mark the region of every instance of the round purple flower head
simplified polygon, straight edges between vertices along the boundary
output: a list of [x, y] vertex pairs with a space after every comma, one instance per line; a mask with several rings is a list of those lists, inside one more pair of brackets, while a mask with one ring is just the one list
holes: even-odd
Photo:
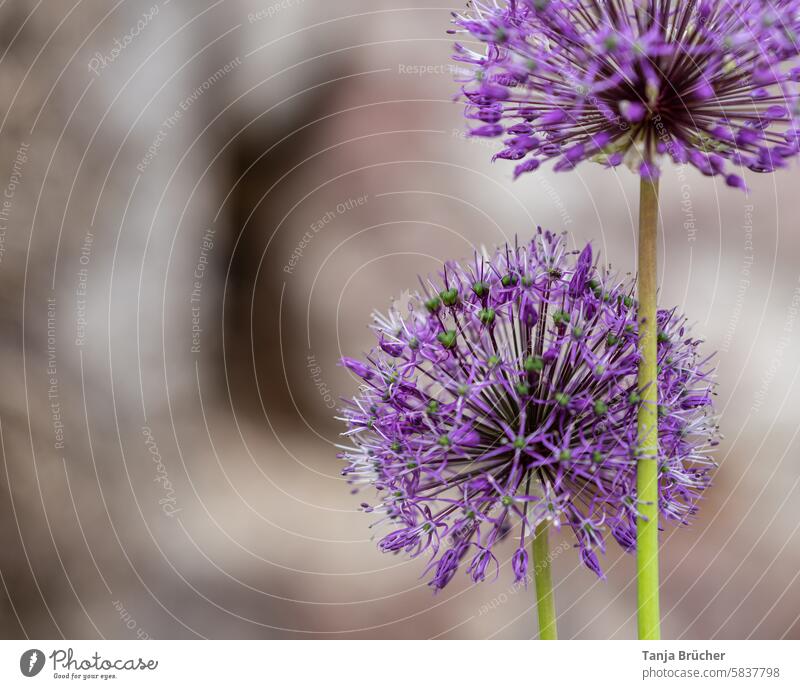
[[800, 151], [799, 107], [796, 84], [800, 79], [797, 60], [800, 49], [800, 2], [794, 0], [516, 0], [473, 1], [474, 16], [454, 15], [459, 29], [486, 44], [486, 50], [477, 52], [457, 43], [455, 59], [471, 66], [472, 75], [463, 88], [468, 118], [476, 121], [473, 136], [506, 137], [496, 157], [518, 161], [514, 176], [537, 169], [543, 160], [556, 159], [555, 170], [568, 170], [587, 158], [613, 166], [625, 162], [647, 179], [659, 176], [659, 157], [666, 154], [679, 164], [689, 163], [706, 175], [723, 175], [730, 186], [745, 188], [741, 176], [727, 172], [725, 160], [757, 172], [771, 172]]
[[[381, 513], [392, 528], [379, 542], [384, 551], [429, 555], [433, 588], [444, 588], [462, 564], [476, 583], [500, 568], [495, 546], [508, 536], [519, 544], [511, 559], [515, 580], [526, 581], [529, 563], [525, 542], [542, 521], [572, 530], [584, 564], [601, 576], [597, 552], [603, 552], [608, 533], [628, 551], [635, 548], [637, 408], [643, 391], [637, 388], [637, 323], [632, 281], [623, 282], [594, 265], [588, 244], [577, 257], [566, 248], [564, 237], [539, 230], [529, 245], [504, 248], [465, 264], [447, 262], [438, 278], [423, 283], [424, 293], [411, 297], [406, 307], [393, 306], [386, 315], [376, 314], [373, 326], [379, 346], [362, 362], [346, 358], [341, 363], [364, 381], [358, 393], [342, 410], [350, 443], [340, 456], [349, 461], [344, 473], [352, 484], [372, 484], [380, 494], [380, 505], [361, 504], [366, 511]], [[710, 367], [697, 351], [700, 341], [687, 336], [684, 316], [664, 310], [658, 312], [660, 472], [659, 505], [661, 514], [683, 525], [694, 512], [714, 465], [706, 454], [718, 439], [712, 412]]]

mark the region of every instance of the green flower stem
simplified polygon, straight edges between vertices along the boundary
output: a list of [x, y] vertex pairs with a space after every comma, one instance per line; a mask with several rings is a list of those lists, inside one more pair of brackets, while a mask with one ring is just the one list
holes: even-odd
[[539, 630], [539, 639], [544, 640], [557, 640], [556, 616], [552, 582], [551, 562], [548, 539], [549, 522], [543, 521], [536, 525], [532, 548], [535, 581]]
[[638, 258], [639, 344], [641, 355], [638, 370], [638, 384], [642, 399], [638, 412], [637, 432], [638, 442], [637, 489], [639, 515], [637, 519], [637, 559], [638, 639], [660, 640], [658, 537], [658, 459], [657, 392], [657, 324], [656, 319], [657, 263], [658, 181], [641, 179], [640, 196]]

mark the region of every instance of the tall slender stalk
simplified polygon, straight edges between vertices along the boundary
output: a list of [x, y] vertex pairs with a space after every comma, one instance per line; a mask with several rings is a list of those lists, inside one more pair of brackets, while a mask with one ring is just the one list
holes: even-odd
[[637, 561], [638, 639], [655, 640], [660, 638], [658, 539], [658, 479], [657, 324], [656, 320], [658, 192], [658, 181], [641, 178], [640, 194], [638, 257], [638, 305], [640, 361], [638, 371], [638, 385], [642, 398], [638, 413], [637, 435], [638, 443], [637, 490], [639, 515], [637, 519]]
[[557, 640], [557, 633], [556, 616], [552, 582], [551, 563], [548, 534], [549, 530], [549, 522], [543, 521], [536, 526], [532, 545], [539, 629], [539, 638], [543, 640]]

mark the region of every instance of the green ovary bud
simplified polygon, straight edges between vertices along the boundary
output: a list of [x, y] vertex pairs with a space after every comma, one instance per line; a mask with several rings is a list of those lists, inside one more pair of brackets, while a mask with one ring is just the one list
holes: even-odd
[[493, 323], [495, 319], [495, 313], [494, 309], [490, 308], [485, 308], [478, 311], [478, 316], [481, 322], [487, 325], [489, 325]]
[[473, 284], [472, 289], [475, 294], [480, 298], [488, 294], [490, 288], [488, 284], [482, 281], [478, 281]]
[[455, 305], [458, 301], [458, 292], [456, 288], [451, 288], [451, 289], [440, 292], [440, 297], [445, 306], [451, 307]]
[[525, 360], [524, 365], [525, 370], [530, 373], [535, 372], [537, 373], [542, 371], [544, 367], [544, 362], [541, 356], [534, 356], [533, 357], [529, 357]]
[[432, 297], [424, 302], [426, 309], [431, 313], [436, 313], [439, 309], [441, 305], [441, 300], [437, 297]]
[[571, 398], [568, 394], [561, 392], [557, 392], [554, 397], [556, 401], [559, 406], [566, 407], [569, 403]]
[[558, 325], [564, 323], [568, 323], [570, 320], [570, 314], [565, 311], [561, 310], [557, 310], [553, 312], [553, 321]]
[[518, 277], [515, 275], [510, 273], [503, 276], [501, 280], [502, 285], [505, 287], [516, 285], [518, 281]]
[[438, 334], [437, 337], [438, 341], [447, 349], [451, 349], [456, 345], [456, 339], [457, 335], [455, 330], [448, 330]]

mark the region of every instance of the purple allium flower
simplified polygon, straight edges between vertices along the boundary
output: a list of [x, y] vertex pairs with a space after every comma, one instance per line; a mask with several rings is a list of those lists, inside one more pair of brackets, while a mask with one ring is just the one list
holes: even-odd
[[471, 75], [463, 86], [467, 118], [476, 122], [472, 135], [504, 138], [504, 147], [495, 157], [517, 161], [515, 176], [537, 169], [542, 160], [555, 159], [555, 170], [568, 170], [587, 158], [613, 166], [626, 162], [648, 178], [659, 176], [659, 158], [665, 155], [680, 163], [689, 163], [706, 175], [723, 175], [730, 186], [745, 187], [742, 178], [727, 171], [724, 160], [757, 172], [772, 172], [800, 151], [800, 109], [796, 84], [800, 79], [800, 3], [796, 0], [618, 0], [474, 0], [472, 16], [455, 14], [456, 32], [467, 33], [487, 46], [482, 52], [457, 43], [455, 59], [470, 66]]
[[[349, 442], [340, 456], [349, 461], [344, 473], [352, 484], [372, 484], [380, 495], [379, 505], [361, 505], [391, 527], [379, 542], [382, 550], [428, 555], [433, 588], [446, 586], [462, 564], [475, 582], [496, 575], [500, 565], [494, 547], [508, 536], [518, 543], [511, 562], [516, 581], [526, 581], [529, 561], [526, 546], [537, 524], [545, 521], [572, 530], [585, 565], [601, 575], [596, 551], [603, 551], [608, 532], [626, 551], [635, 548], [637, 411], [643, 390], [637, 389], [637, 318], [632, 284], [596, 267], [588, 244], [577, 257], [566, 248], [564, 237], [539, 230], [529, 245], [504, 248], [464, 264], [447, 262], [438, 278], [423, 282], [424, 294], [413, 295], [405, 310], [393, 306], [386, 315], [376, 314], [373, 326], [380, 345], [361, 363], [345, 357], [341, 363], [363, 381], [358, 394], [342, 409]], [[660, 454], [659, 508], [662, 515], [684, 525], [695, 511], [714, 464], [706, 455], [718, 440], [712, 412], [709, 360], [699, 357], [699, 341], [687, 335], [684, 317], [671, 310], [658, 311]]]

